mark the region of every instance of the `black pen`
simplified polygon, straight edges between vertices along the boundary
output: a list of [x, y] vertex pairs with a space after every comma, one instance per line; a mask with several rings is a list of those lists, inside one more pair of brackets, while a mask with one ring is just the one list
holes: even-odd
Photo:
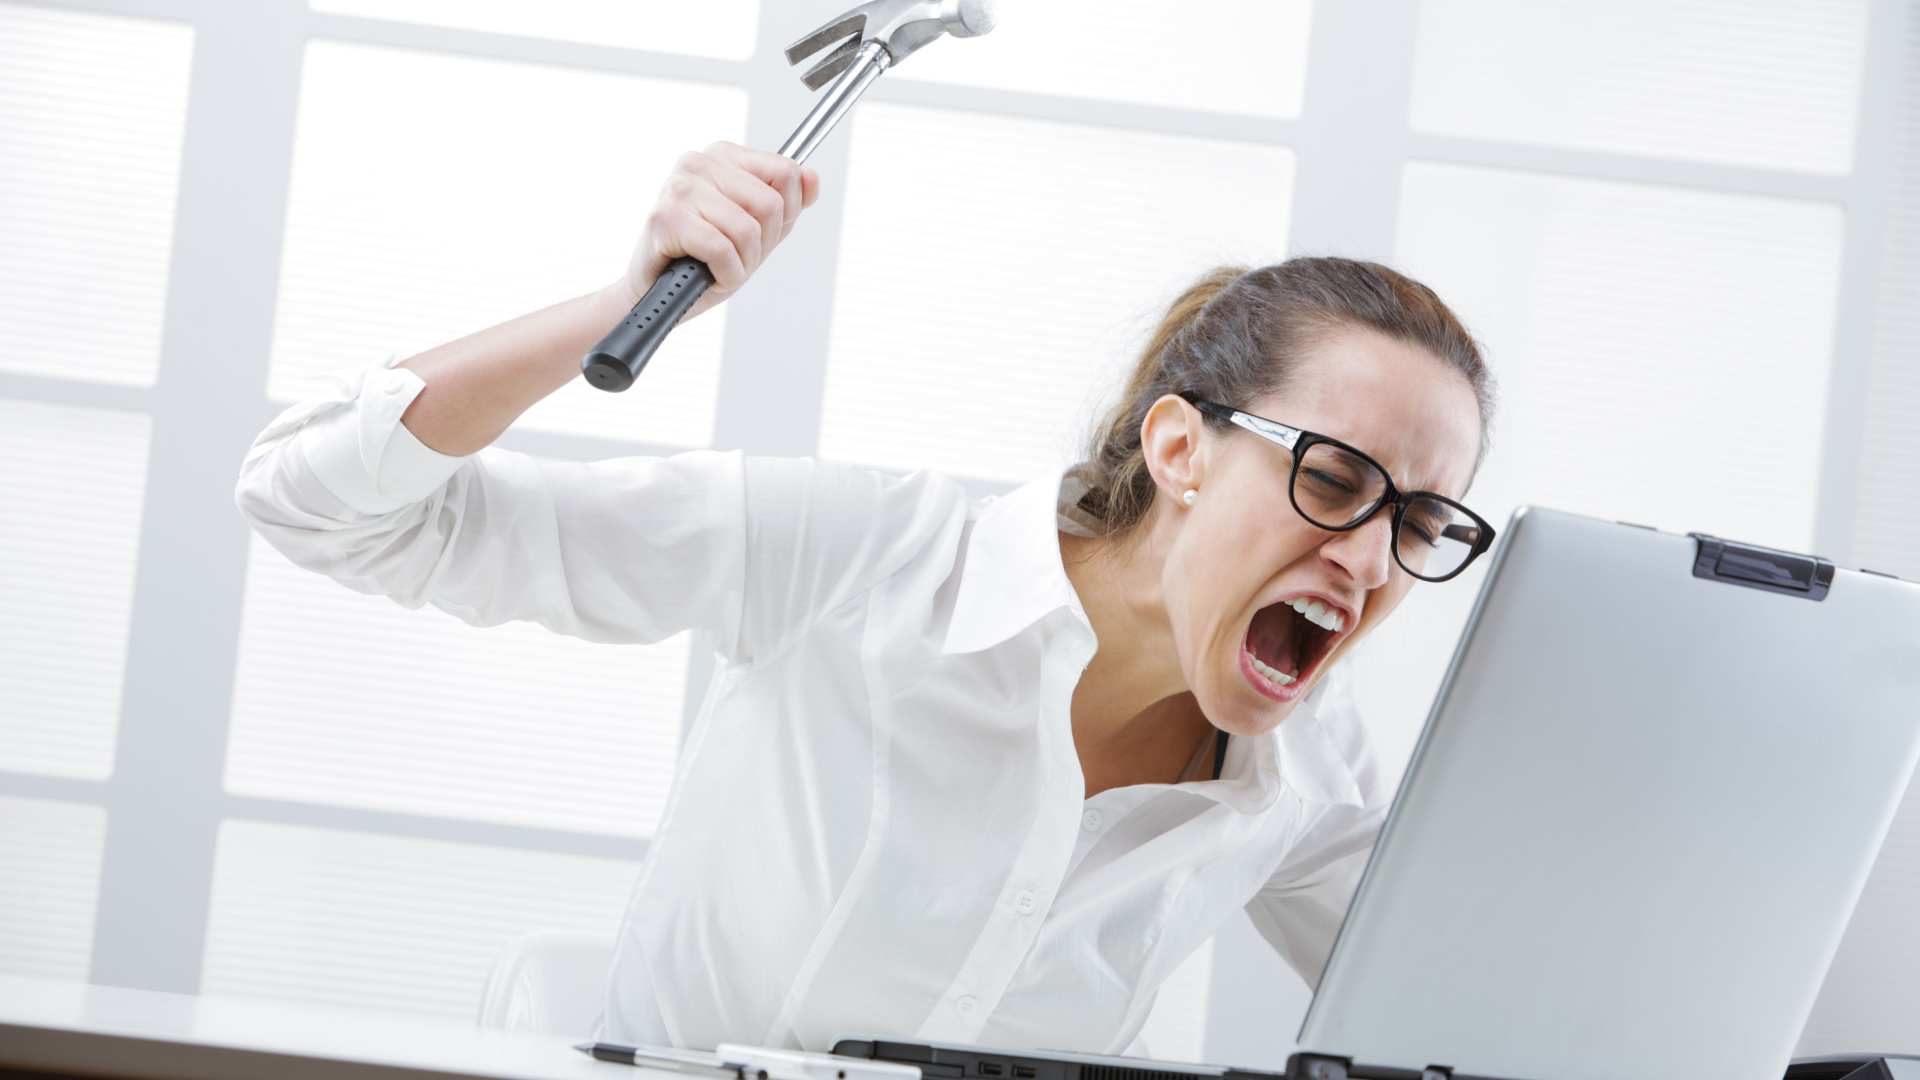
[[723, 1062], [717, 1057], [692, 1051], [679, 1051], [661, 1048], [644, 1048], [605, 1043], [577, 1044], [576, 1049], [600, 1060], [636, 1066], [669, 1070], [716, 1080], [768, 1080], [765, 1069], [749, 1069]]

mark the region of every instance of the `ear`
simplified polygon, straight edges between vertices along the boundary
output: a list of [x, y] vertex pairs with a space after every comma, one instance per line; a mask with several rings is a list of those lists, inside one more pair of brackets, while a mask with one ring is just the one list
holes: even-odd
[[1142, 423], [1141, 444], [1145, 464], [1161, 495], [1177, 503], [1184, 492], [1201, 486], [1206, 466], [1207, 447], [1202, 437], [1205, 417], [1189, 403], [1176, 395], [1166, 395], [1157, 400], [1147, 413]]

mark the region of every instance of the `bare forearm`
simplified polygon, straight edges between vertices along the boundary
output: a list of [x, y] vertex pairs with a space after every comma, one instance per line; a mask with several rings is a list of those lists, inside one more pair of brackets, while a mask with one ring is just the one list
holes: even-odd
[[463, 456], [488, 446], [524, 411], [580, 374], [580, 358], [625, 316], [672, 259], [688, 254], [698, 258], [714, 273], [715, 283], [686, 317], [693, 318], [737, 291], [818, 194], [819, 174], [777, 155], [719, 142], [701, 153], [684, 155], [675, 166], [623, 278], [602, 290], [548, 307], [419, 354], [399, 365], [415, 372], [427, 385], [402, 416], [403, 425], [425, 445], [444, 454]]
[[490, 444], [525, 410], [580, 375], [580, 358], [627, 313], [631, 302], [628, 289], [615, 285], [514, 319], [420, 353], [399, 365], [416, 373], [427, 385], [402, 416], [402, 423], [426, 446], [445, 454], [466, 456]]

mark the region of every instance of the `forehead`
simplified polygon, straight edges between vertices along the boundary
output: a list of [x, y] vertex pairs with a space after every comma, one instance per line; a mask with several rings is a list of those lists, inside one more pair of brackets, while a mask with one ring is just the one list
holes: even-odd
[[1466, 377], [1424, 351], [1369, 330], [1341, 329], [1332, 332], [1298, 363], [1287, 388], [1259, 400], [1247, 411], [1345, 442], [1380, 462], [1402, 489], [1435, 491], [1458, 499], [1471, 482], [1481, 438], [1478, 402]]

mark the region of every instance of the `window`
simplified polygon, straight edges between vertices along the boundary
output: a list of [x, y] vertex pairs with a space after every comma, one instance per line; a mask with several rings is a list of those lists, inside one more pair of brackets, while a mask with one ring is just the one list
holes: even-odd
[[177, 23], [0, 3], [0, 168], [0, 343], [0, 371], [130, 385], [152, 385], [158, 360], [193, 41], [191, 28]]
[[[525, 626], [475, 630], [432, 608], [412, 611], [300, 572], [245, 531], [229, 495], [241, 453], [269, 418], [326, 374], [447, 340], [614, 280], [675, 154], [721, 138], [777, 146], [809, 102], [778, 52], [832, 9], [770, 2], [339, 0], [238, 5], [176, 0], [173, 21], [126, 17], [102, 0], [0, 3], [0, 971], [470, 1015], [488, 961], [509, 936], [546, 928], [611, 932], [650, 836], [713, 660], [686, 636], [644, 649], [586, 645]], [[1911, 312], [1920, 309], [1920, 13], [1898, 0], [1432, 1], [1386, 8], [1289, 0], [1112, 1], [1091, 24], [1063, 0], [1024, 0], [985, 40], [934, 45], [882, 79], [817, 156], [826, 193], [754, 289], [675, 334], [634, 391], [606, 396], [576, 384], [521, 418], [502, 444], [555, 459], [770, 445], [889, 469], [942, 468], [986, 496], [1067, 461], [1164, 306], [1204, 268], [1328, 252], [1393, 261], [1433, 284], [1489, 343], [1505, 404], [1473, 505], [1497, 519], [1524, 501], [1803, 549], [1920, 578], [1920, 349]], [[1904, 810], [1802, 1050], [1912, 1041], [1914, 1009], [1861, 1006], [1914, 999], [1917, 806]], [[1389, 773], [1402, 768], [1472, 601], [1478, 570], [1451, 587], [1419, 589], [1361, 651], [1359, 693]], [[1234, 1002], [1303, 999], [1234, 989], [1260, 969], [1226, 945], [1197, 954], [1163, 987], [1147, 1038], [1164, 1055], [1281, 1067], [1285, 1045], [1247, 1042]]]

